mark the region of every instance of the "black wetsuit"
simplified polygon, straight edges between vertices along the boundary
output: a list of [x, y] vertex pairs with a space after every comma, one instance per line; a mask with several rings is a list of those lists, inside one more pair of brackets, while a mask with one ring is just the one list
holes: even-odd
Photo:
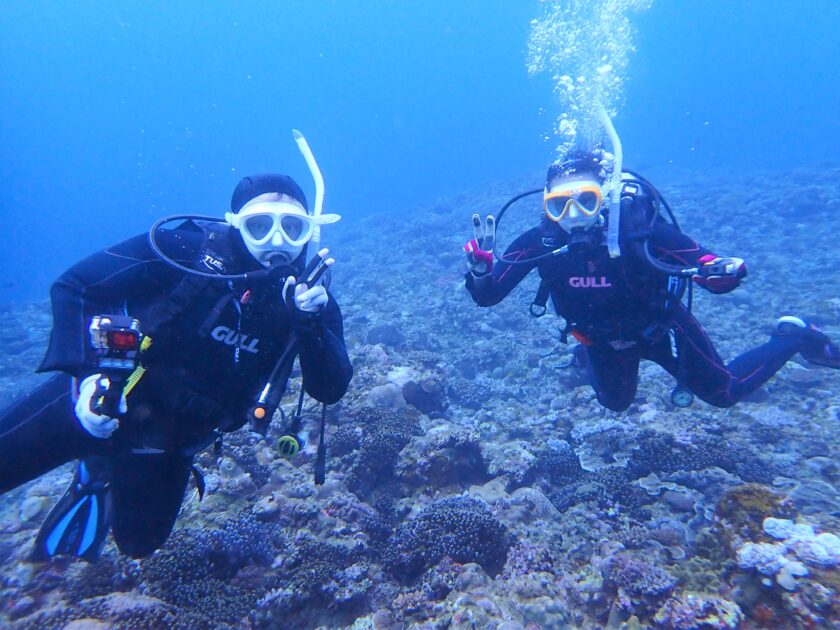
[[[342, 316], [332, 295], [322, 313], [311, 317], [286, 306], [280, 295], [280, 279], [246, 282], [198, 278], [169, 266], [153, 253], [145, 234], [90, 256], [64, 273], [51, 288], [54, 323], [49, 349], [40, 370], [61, 372], [0, 416], [0, 492], [4, 492], [69, 461], [103, 454], [111, 460], [114, 534], [121, 551], [140, 558], [160, 547], [170, 533], [181, 504], [195, 453], [212, 443], [217, 428], [229, 432], [241, 426], [294, 331], [306, 393], [325, 404], [337, 402], [345, 392], [353, 372], [344, 346]], [[110, 439], [99, 439], [88, 434], [75, 417], [70, 377], [83, 378], [98, 371], [87, 328], [96, 314], [127, 314], [138, 319], [151, 344], [141, 357], [146, 372], [127, 398], [128, 413]], [[161, 232], [161, 248], [176, 261], [204, 272], [238, 274], [261, 268], [246, 250], [237, 231], [224, 225], [204, 228], [185, 223], [180, 229]], [[303, 255], [290, 271], [302, 265]]]
[[[612, 259], [604, 243], [606, 238], [604, 231], [597, 233], [593, 243], [529, 264], [512, 265], [502, 262], [495, 265], [490, 274], [478, 277], [466, 274], [466, 287], [479, 306], [490, 306], [499, 302], [535, 267], [548, 290], [555, 310], [568, 323], [568, 331], [582, 342], [591, 382], [600, 403], [611, 410], [625, 410], [635, 398], [638, 381], [638, 367], [641, 359], [652, 360], [680, 379], [697, 396], [715, 406], [728, 407], [759, 387], [801, 349], [802, 338], [773, 336], [767, 343], [738, 357], [727, 365], [721, 359], [701, 325], [669, 289], [669, 275], [654, 269], [643, 257], [638, 242], [622, 242], [622, 256]], [[663, 263], [694, 268], [715, 255], [665, 222], [656, 222], [649, 236], [652, 253]], [[568, 236], [555, 224], [545, 219], [538, 226], [520, 235], [503, 255], [506, 260], [528, 260], [568, 244]], [[740, 284], [739, 277], [710, 280], [697, 278], [695, 282], [715, 293], [729, 292]], [[671, 344], [671, 329], [682, 357], [678, 362]]]

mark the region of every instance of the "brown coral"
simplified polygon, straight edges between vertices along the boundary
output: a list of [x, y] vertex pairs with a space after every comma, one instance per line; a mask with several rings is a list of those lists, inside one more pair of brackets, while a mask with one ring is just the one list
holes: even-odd
[[762, 524], [765, 518], [772, 516], [778, 518], [794, 518], [798, 512], [789, 499], [776, 493], [767, 486], [760, 484], [744, 484], [728, 490], [719, 501], [714, 514], [714, 532], [731, 556], [745, 541], [756, 541], [763, 538]]

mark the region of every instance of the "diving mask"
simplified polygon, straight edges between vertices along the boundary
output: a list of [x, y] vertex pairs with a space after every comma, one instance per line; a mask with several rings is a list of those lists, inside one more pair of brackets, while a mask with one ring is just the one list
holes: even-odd
[[261, 201], [248, 206], [247, 203], [239, 213], [226, 213], [226, 220], [230, 225], [239, 230], [245, 244], [251, 254], [263, 264], [268, 264], [269, 259], [276, 255], [282, 255], [290, 262], [298, 256], [307, 242], [311, 239], [315, 228], [321, 225], [337, 222], [341, 215], [333, 214], [322, 214], [318, 216], [310, 216], [301, 206], [285, 201]]
[[590, 227], [597, 222], [603, 203], [603, 195], [600, 185], [593, 181], [573, 181], [559, 184], [551, 188], [544, 196], [544, 210], [547, 217], [558, 224], [567, 231], [577, 227]]

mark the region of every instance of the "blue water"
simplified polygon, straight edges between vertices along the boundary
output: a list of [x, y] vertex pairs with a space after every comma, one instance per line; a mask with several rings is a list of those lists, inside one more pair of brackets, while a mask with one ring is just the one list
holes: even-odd
[[[346, 221], [373, 212], [407, 213], [418, 204], [490, 181], [539, 171], [553, 156], [553, 143], [542, 140], [553, 118], [550, 76], [528, 77], [524, 64], [530, 20], [541, 13], [541, 3], [504, 0], [460, 0], [456, 2], [293, 1], [238, 4], [230, 2], [27, 2], [12, 0], [0, 4], [0, 223], [6, 245], [0, 301], [41, 299], [55, 276], [79, 257], [147, 228], [160, 215], [187, 212], [222, 214], [239, 176], [272, 169], [292, 174], [311, 192], [310, 178], [291, 138], [290, 128], [301, 128], [311, 143], [327, 180], [327, 210], [344, 213]], [[805, 168], [840, 157], [839, 2], [657, 1], [649, 11], [635, 15], [638, 50], [631, 59], [625, 101], [615, 122], [624, 141], [626, 164], [662, 172]]]

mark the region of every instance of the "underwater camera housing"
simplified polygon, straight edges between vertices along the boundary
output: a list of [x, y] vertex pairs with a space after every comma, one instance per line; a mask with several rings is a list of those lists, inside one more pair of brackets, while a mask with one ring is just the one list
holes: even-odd
[[97, 355], [97, 366], [101, 371], [114, 372], [112, 371], [132, 372], [136, 366], [141, 344], [141, 334], [139, 321], [128, 316], [118, 315], [98, 315], [93, 317], [89, 328], [90, 342]]
[[114, 417], [120, 414], [120, 408], [123, 395], [123, 387], [137, 367], [142, 346], [142, 338], [139, 320], [125, 315], [99, 315], [93, 317], [89, 329], [90, 345], [96, 351], [97, 367], [102, 376], [98, 381], [92, 399], [92, 410]]

